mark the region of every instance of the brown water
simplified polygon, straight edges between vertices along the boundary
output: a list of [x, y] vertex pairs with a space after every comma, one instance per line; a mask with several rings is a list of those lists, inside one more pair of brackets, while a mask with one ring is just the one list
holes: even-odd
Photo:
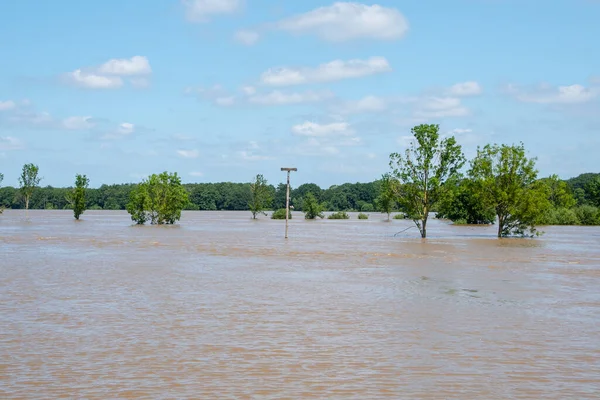
[[133, 226], [125, 212], [86, 211], [81, 222], [75, 222], [69, 211], [31, 211], [29, 223], [22, 212], [8, 210], [0, 218], [0, 398], [88, 398], [303, 399], [310, 398], [371, 399], [382, 398], [533, 399], [600, 398], [600, 228], [572, 227], [548, 227], [542, 239], [495, 239], [495, 227], [457, 227], [431, 220], [427, 242], [420, 241], [414, 228], [394, 237], [394, 233], [411, 226], [409, 221], [383, 222], [381, 214], [371, 214], [371, 220], [323, 221], [305, 221], [295, 213], [287, 242], [283, 240], [284, 222], [266, 219], [251, 221], [248, 212], [185, 212], [178, 227]]

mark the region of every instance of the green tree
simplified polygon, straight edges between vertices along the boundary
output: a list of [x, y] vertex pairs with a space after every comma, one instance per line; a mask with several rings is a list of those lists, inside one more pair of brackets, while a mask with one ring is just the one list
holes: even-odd
[[41, 179], [38, 175], [39, 171], [39, 167], [31, 163], [23, 165], [21, 176], [20, 175], [19, 179], [20, 190], [21, 194], [25, 200], [25, 207], [27, 211], [29, 208], [29, 204], [31, 197], [39, 183]]
[[415, 224], [418, 228], [422, 238], [426, 238], [428, 216], [432, 206], [437, 202], [443, 192], [445, 182], [456, 177], [465, 160], [460, 146], [456, 142], [455, 137], [450, 137], [440, 140], [439, 125], [431, 125], [423, 124], [410, 129], [416, 140], [411, 142], [410, 146], [403, 155], [396, 153], [390, 154], [390, 166], [393, 172], [393, 176], [399, 180], [399, 195], [396, 197], [401, 208]]
[[82, 213], [83, 214], [86, 209], [86, 191], [89, 184], [89, 180], [86, 175], [76, 174], [75, 187], [72, 193], [72, 201], [74, 216], [78, 221]]
[[456, 223], [469, 224], [492, 224], [495, 220], [495, 210], [481, 201], [472, 181], [468, 179], [461, 179], [458, 183], [450, 180], [446, 184], [446, 190], [437, 205], [437, 218], [446, 218]]
[[390, 173], [387, 173], [382, 175], [381, 183], [380, 188], [380, 192], [379, 196], [375, 200], [376, 205], [379, 212], [387, 214], [387, 220], [390, 221], [390, 215], [395, 208], [397, 203], [396, 199], [399, 191], [399, 185], [397, 180], [392, 177]]
[[251, 198], [248, 206], [249, 206], [251, 212], [254, 220], [256, 218], [257, 214], [262, 213], [263, 215], [267, 215], [265, 210], [270, 207], [272, 202], [271, 191], [268, 184], [266, 179], [261, 174], [257, 174], [255, 178], [254, 182], [251, 183], [250, 188], [251, 194]]
[[313, 192], [308, 192], [304, 197], [302, 202], [303, 204], [303, 211], [305, 214], [305, 219], [309, 219], [324, 218], [323, 208], [324, 208], [322, 204], [320, 204], [312, 193]]
[[498, 237], [514, 235], [525, 235], [528, 230], [531, 236], [537, 232], [535, 227], [546, 212], [550, 206], [549, 198], [549, 191], [546, 185], [537, 181], [537, 171], [535, 167], [535, 158], [530, 159], [526, 157], [524, 147], [522, 143], [518, 146], [498, 145], [487, 145], [477, 150], [477, 155], [471, 163], [469, 174], [475, 183], [474, 187], [484, 204], [494, 209], [498, 219]]
[[[4, 178], [4, 176], [1, 172], [0, 175], [0, 186], [1, 188], [1, 184]], [[4, 208], [2, 204], [0, 204], [0, 215], [4, 210]]]
[[577, 203], [569, 186], [566, 181], [561, 180], [558, 176], [554, 174], [546, 178], [541, 179], [540, 181], [547, 185], [549, 192], [549, 200], [552, 204], [554, 208], [564, 208], [568, 209], [574, 207]]
[[600, 207], [600, 176], [596, 176], [588, 182], [585, 186], [586, 197], [587, 197], [590, 203], [597, 207]]
[[154, 174], [134, 188], [130, 195], [130, 200], [127, 206], [127, 211], [130, 213], [132, 220], [139, 224], [143, 224], [148, 221], [152, 224], [173, 224], [180, 219], [182, 210], [188, 202], [188, 194], [181, 182], [181, 178], [175, 173], [171, 174], [166, 171], [158, 175]]

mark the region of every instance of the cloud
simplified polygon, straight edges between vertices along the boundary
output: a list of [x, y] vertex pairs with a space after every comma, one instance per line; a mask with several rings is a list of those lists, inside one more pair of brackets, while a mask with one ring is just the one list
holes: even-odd
[[110, 131], [106, 132], [100, 139], [107, 140], [116, 140], [124, 138], [129, 136], [134, 133], [137, 129], [135, 125], [131, 123], [124, 122], [120, 124], [115, 128]]
[[124, 85], [121, 77], [111, 77], [103, 76], [92, 73], [83, 72], [80, 68], [74, 71], [67, 73], [65, 77], [68, 82], [80, 87], [94, 89], [105, 89], [118, 88]]
[[10, 110], [15, 108], [16, 106], [15, 102], [11, 100], [6, 100], [8, 101], [0, 101], [0, 111]]
[[258, 32], [250, 30], [241, 30], [236, 32], [234, 36], [235, 40], [241, 43], [249, 46], [254, 44], [258, 41], [260, 36]]
[[473, 81], [467, 81], [469, 82], [458, 83], [449, 88], [448, 95], [453, 96], [472, 96], [481, 94], [483, 90], [481, 86], [477, 82]]
[[469, 129], [457, 128], [450, 131], [449, 132], [450, 135], [458, 135], [462, 134], [471, 133], [473, 129]]
[[23, 149], [24, 147], [23, 143], [18, 139], [14, 137], [8, 136], [2, 136], [4, 137], [0, 137], [0, 151], [4, 151], [17, 150]]
[[197, 177], [203, 177], [205, 173], [197, 171], [193, 171], [189, 173], [190, 176]]
[[136, 75], [143, 75], [150, 74], [152, 71], [148, 59], [143, 56], [134, 56], [129, 59], [112, 59], [99, 66], [97, 69], [97, 73], [104, 75], [117, 75], [121, 76]]
[[[318, 8], [311, 11], [293, 16], [264, 26], [265, 30], [283, 31], [298, 35], [313, 35], [330, 42], [341, 42], [360, 39], [393, 40], [403, 38], [409, 27], [406, 19], [396, 8], [389, 8], [378, 5], [368, 5], [352, 2], [337, 2], [332, 5]], [[260, 34], [255, 31], [255, 38]]]
[[192, 22], [208, 22], [210, 15], [231, 14], [241, 9], [243, 5], [243, 0], [182, 0], [182, 3], [185, 9], [187, 19]]
[[372, 113], [384, 111], [388, 108], [388, 100], [380, 97], [369, 95], [355, 101], [344, 101], [332, 106], [332, 110], [337, 113], [346, 115], [351, 114]]
[[194, 149], [192, 150], [177, 150], [177, 153], [180, 157], [194, 159], [199, 157], [199, 153], [198, 150]]
[[532, 88], [526, 88], [511, 84], [504, 88], [506, 92], [511, 95], [517, 100], [521, 102], [544, 104], [578, 104], [590, 101], [597, 97], [600, 93], [599, 88], [587, 88], [579, 84], [575, 84], [567, 86], [559, 86], [555, 87], [548, 84], [541, 84]]
[[291, 131], [296, 135], [310, 137], [333, 136], [344, 136], [351, 135], [353, 132], [347, 122], [337, 122], [326, 124], [320, 124], [307, 121], [303, 123], [293, 126]]
[[326, 91], [316, 92], [312, 91], [308, 91], [297, 93], [287, 93], [276, 90], [266, 94], [256, 94], [248, 97], [247, 101], [252, 104], [261, 105], [287, 105], [309, 103], [320, 102], [333, 97], [333, 93]]
[[260, 79], [263, 84], [275, 86], [283, 86], [314, 83], [329, 82], [347, 79], [358, 78], [375, 74], [391, 71], [391, 67], [388, 61], [383, 57], [372, 57], [366, 60], [354, 59], [348, 61], [336, 60], [320, 65], [315, 68], [288, 68], [286, 67], [268, 70], [262, 74]]
[[466, 116], [470, 114], [469, 108], [463, 106], [459, 98], [451, 97], [426, 97], [418, 101], [417, 106], [413, 113], [414, 118], [433, 118], [456, 117]]
[[251, 151], [243, 150], [237, 152], [239, 158], [240, 158], [245, 161], [257, 161], [272, 160], [275, 158], [271, 156], [270, 156], [255, 154]]
[[74, 116], [63, 119], [62, 125], [65, 129], [72, 130], [86, 130], [91, 128], [95, 125], [92, 122], [92, 116]]
[[97, 67], [85, 68], [80, 68], [62, 75], [64, 81], [79, 87], [91, 89], [113, 89], [122, 87], [124, 84], [122, 77], [133, 77], [129, 80], [133, 87], [145, 87], [149, 85], [148, 79], [140, 76], [148, 75], [152, 72], [151, 67], [147, 58], [143, 56], [134, 56], [128, 59], [111, 59]]

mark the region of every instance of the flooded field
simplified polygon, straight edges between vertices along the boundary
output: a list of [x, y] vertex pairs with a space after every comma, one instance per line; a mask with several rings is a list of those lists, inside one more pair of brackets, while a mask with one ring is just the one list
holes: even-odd
[[70, 211], [30, 211], [28, 222], [23, 211], [7, 210], [0, 218], [0, 399], [77, 398], [318, 399], [451, 399], [597, 399], [600, 392], [600, 227], [547, 227], [545, 236], [537, 239], [495, 239], [495, 227], [452, 226], [434, 219], [428, 227], [430, 238], [423, 242], [414, 228], [394, 237], [395, 233], [412, 226], [410, 221], [383, 222], [383, 215], [372, 213], [369, 219], [304, 221], [298, 212], [290, 222], [289, 239], [284, 241], [284, 221], [250, 220], [250, 212], [184, 212], [180, 225], [168, 227], [133, 226], [126, 212], [87, 211], [80, 222], [75, 222]]

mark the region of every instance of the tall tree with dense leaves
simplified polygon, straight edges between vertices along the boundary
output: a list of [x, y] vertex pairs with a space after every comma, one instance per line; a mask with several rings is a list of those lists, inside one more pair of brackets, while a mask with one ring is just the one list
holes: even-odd
[[600, 176], [596, 176], [588, 182], [585, 186], [585, 191], [589, 201], [591, 204], [597, 207], [600, 207]]
[[181, 212], [188, 202], [188, 194], [181, 182], [181, 178], [175, 173], [164, 172], [158, 175], [154, 174], [137, 186], [130, 194], [130, 200], [127, 206], [127, 211], [130, 213], [132, 220], [139, 224], [143, 224], [148, 221], [152, 224], [173, 224], [181, 218]]
[[77, 221], [86, 209], [86, 191], [89, 184], [89, 180], [86, 175], [77, 174], [72, 196], [74, 216]]
[[258, 214], [268, 215], [265, 211], [271, 206], [272, 200], [271, 191], [266, 179], [260, 174], [258, 174], [250, 185], [250, 189], [251, 195], [250, 201], [248, 205], [252, 214], [254, 220]]
[[548, 186], [537, 180], [537, 171], [535, 167], [536, 158], [527, 158], [523, 144], [516, 146], [489, 144], [482, 148], [478, 148], [477, 155], [472, 161], [469, 175], [475, 184], [474, 188], [478, 191], [479, 197], [486, 205], [494, 208], [498, 219], [498, 237], [514, 235], [528, 235], [532, 236], [537, 233], [535, 226], [550, 206]]
[[576, 200], [572, 193], [570, 188], [566, 181], [561, 180], [556, 174], [548, 176], [550, 177], [540, 179], [540, 181], [547, 185], [549, 192], [549, 200], [555, 208], [571, 208], [576, 205]]
[[31, 163], [23, 165], [22, 172], [19, 178], [20, 191], [25, 201], [26, 212], [29, 208], [29, 203], [32, 195], [34, 191], [38, 186], [41, 179], [38, 175], [39, 173], [39, 167]]
[[461, 148], [453, 136], [444, 139], [440, 139], [439, 125], [421, 124], [411, 129], [414, 139], [404, 154], [394, 153], [390, 154], [390, 165], [393, 175], [400, 182], [397, 199], [400, 207], [415, 224], [419, 230], [422, 238], [426, 238], [427, 232], [427, 222], [429, 213], [433, 204], [437, 202], [443, 192], [445, 181], [455, 178], [465, 161]]
[[394, 209], [396, 205], [397, 201], [397, 195], [399, 188], [398, 181], [392, 177], [390, 173], [382, 174], [379, 196], [375, 200], [378, 211], [387, 214], [387, 220], [390, 221], [390, 215]]

